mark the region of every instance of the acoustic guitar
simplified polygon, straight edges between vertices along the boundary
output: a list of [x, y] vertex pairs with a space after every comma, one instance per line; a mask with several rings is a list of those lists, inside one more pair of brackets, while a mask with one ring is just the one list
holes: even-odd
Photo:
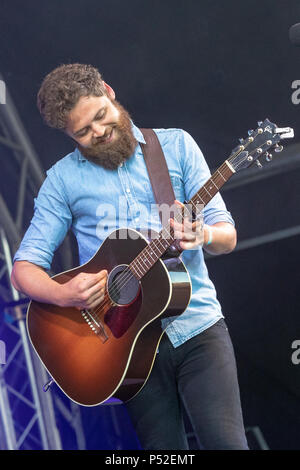
[[[30, 302], [27, 313], [27, 329], [32, 344], [41, 361], [53, 379], [67, 396], [76, 403], [87, 406], [92, 406], [100, 404], [113, 396], [126, 402], [137, 394], [145, 384], [151, 372], [159, 343], [164, 332], [160, 322], [164, 318], [174, 319], [188, 307], [192, 291], [189, 274], [180, 256], [170, 249], [175, 243], [174, 233], [170, 227], [165, 226], [150, 242], [142, 233], [130, 228], [121, 228], [116, 230], [106, 238], [94, 256], [86, 264], [54, 276], [56, 282], [63, 284], [81, 272], [95, 273], [103, 269], [108, 270], [108, 277], [104, 299], [98, 307], [93, 310], [80, 310], [70, 307], [63, 307], [34, 301]], [[275, 147], [275, 151], [282, 151], [282, 146], [278, 144], [282, 139], [293, 137], [293, 128], [279, 128], [267, 119], [254, 131], [249, 131], [249, 137], [240, 140], [240, 144], [234, 148], [231, 154], [187, 204], [196, 213], [199, 205], [205, 206], [233, 174], [256, 163], [261, 165], [259, 157], [266, 156], [266, 160], [270, 160], [269, 148]], [[183, 213], [181, 208], [175, 215], [176, 220], [182, 221]]]

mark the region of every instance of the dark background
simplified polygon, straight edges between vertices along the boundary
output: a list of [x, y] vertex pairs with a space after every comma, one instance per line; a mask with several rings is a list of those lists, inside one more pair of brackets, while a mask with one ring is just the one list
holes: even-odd
[[[267, 117], [280, 126], [291, 126], [295, 129], [294, 154], [298, 154], [299, 107], [291, 103], [292, 82], [300, 78], [300, 49], [291, 45], [288, 38], [289, 26], [300, 21], [300, 0], [184, 0], [100, 0], [0, 1], [0, 69], [27, 131], [45, 170], [74, 148], [72, 142], [63, 135], [44, 126], [35, 105], [37, 91], [44, 76], [59, 64], [74, 62], [90, 63], [99, 68], [104, 78], [116, 91], [117, 99], [128, 109], [137, 125], [145, 127], [180, 127], [191, 133], [201, 148], [211, 169], [219, 166], [237, 144], [238, 137], [246, 137], [248, 128], [257, 128], [257, 121]], [[300, 449], [300, 367], [291, 363], [292, 342], [300, 337], [299, 302], [299, 235], [206, 260], [223, 307], [236, 352], [246, 427], [258, 425], [271, 449]], [[235, 220], [240, 240], [299, 225], [299, 170], [294, 170], [221, 192]], [[114, 432], [99, 409], [84, 410], [86, 431], [91, 447], [109, 446], [97, 432], [102, 427], [108, 436]], [[127, 423], [125, 410], [120, 408], [120, 417], [127, 439], [132, 435], [131, 444], [126, 441], [126, 449], [136, 445], [134, 432]], [[14, 201], [15, 189], [0, 177], [1, 187], [10, 202]]]

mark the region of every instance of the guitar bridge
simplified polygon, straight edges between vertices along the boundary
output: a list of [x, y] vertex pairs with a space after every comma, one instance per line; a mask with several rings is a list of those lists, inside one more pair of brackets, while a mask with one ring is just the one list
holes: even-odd
[[93, 315], [89, 310], [85, 309], [80, 311], [84, 319], [96, 335], [99, 336], [103, 343], [107, 341], [109, 339], [104, 327], [104, 326], [99, 319], [95, 319]]

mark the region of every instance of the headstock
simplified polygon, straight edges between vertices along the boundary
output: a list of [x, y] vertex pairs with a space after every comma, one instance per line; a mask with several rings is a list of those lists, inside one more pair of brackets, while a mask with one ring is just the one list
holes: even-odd
[[281, 152], [284, 147], [278, 143], [282, 141], [281, 140], [294, 137], [294, 131], [291, 127], [279, 128], [276, 124], [272, 123], [267, 119], [263, 121], [258, 122], [258, 128], [255, 130], [248, 130], [248, 137], [244, 139], [240, 139], [240, 145], [234, 148], [228, 160], [230, 164], [236, 172], [255, 164], [259, 167], [263, 167], [260, 160], [263, 156], [268, 163], [272, 159], [272, 155], [268, 151], [273, 148], [275, 152]]

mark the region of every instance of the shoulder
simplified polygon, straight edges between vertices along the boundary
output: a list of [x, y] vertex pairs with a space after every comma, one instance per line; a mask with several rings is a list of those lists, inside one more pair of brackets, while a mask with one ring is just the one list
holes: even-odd
[[161, 128], [157, 129], [156, 128], [152, 129], [154, 130], [160, 140], [162, 139], [162, 140], [171, 138], [175, 139], [182, 138], [182, 137], [185, 132], [183, 129], [175, 128]]
[[79, 157], [80, 153], [76, 150], [68, 154], [60, 159], [52, 166], [46, 171], [46, 177], [40, 189], [39, 194], [59, 194], [63, 197], [67, 197], [70, 187], [72, 187], [72, 182], [75, 177], [76, 180], [77, 174], [76, 170], [80, 164]]
[[157, 135], [159, 139], [162, 144], [176, 144], [180, 145], [182, 150], [197, 145], [194, 139], [186, 130], [179, 128], [162, 128], [158, 129], [153, 129]]
[[156, 133], [163, 148], [167, 150], [171, 150], [176, 152], [179, 160], [182, 164], [186, 164], [186, 159], [189, 158], [198, 160], [202, 161], [204, 159], [203, 154], [200, 148], [194, 138], [186, 130], [178, 128], [171, 128], [167, 129], [153, 129]]
[[68, 154], [61, 158], [51, 167], [46, 171], [47, 177], [52, 178], [64, 178], [70, 171], [74, 172], [79, 167], [80, 161], [80, 153], [76, 148], [74, 151]]

